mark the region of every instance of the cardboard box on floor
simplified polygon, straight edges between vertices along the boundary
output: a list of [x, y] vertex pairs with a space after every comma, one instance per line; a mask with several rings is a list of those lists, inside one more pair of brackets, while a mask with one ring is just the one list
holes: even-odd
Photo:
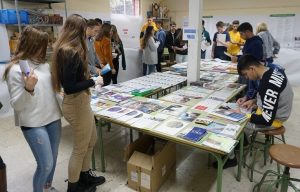
[[163, 142], [155, 140], [154, 138], [150, 136], [145, 135], [143, 136], [127, 146], [125, 149], [124, 160], [128, 160], [127, 164], [128, 184], [129, 187], [137, 191], [146, 192], [156, 192], [168, 177], [171, 172], [175, 170], [176, 158], [176, 144], [169, 142]]

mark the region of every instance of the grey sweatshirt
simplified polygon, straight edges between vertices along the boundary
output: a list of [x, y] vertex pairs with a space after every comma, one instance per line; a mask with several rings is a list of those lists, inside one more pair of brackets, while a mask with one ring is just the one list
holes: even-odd
[[100, 66], [99, 58], [98, 57], [95, 51], [94, 44], [94, 40], [87, 38], [86, 41], [88, 52], [88, 68], [91, 74], [91, 75], [95, 76], [99, 76], [98, 75], [96, 71], [96, 66], [94, 65], [98, 64]]
[[293, 102], [293, 91], [283, 70], [279, 71], [276, 67], [275, 69], [270, 69], [265, 72], [261, 80], [258, 88], [257, 103], [258, 107], [262, 109], [262, 114], [260, 115], [253, 114], [251, 117], [250, 122], [256, 124], [270, 126], [274, 120], [286, 121], [289, 117], [291, 113]]
[[269, 58], [273, 56], [273, 54], [278, 54], [280, 49], [280, 45], [274, 38], [269, 31], [263, 31], [256, 34], [262, 39], [263, 43], [263, 59], [265, 59]]

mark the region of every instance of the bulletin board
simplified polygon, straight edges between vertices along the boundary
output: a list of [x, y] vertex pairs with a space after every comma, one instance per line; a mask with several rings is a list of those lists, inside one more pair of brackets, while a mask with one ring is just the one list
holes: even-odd
[[276, 14], [272, 15], [247, 15], [225, 16], [204, 16], [206, 30], [210, 33], [211, 39], [216, 31], [216, 27], [215, 25], [218, 21], [222, 21], [225, 23], [232, 23], [233, 20], [239, 20], [240, 23], [247, 22], [251, 23], [254, 29], [254, 34], [256, 31], [256, 27], [259, 22], [265, 22], [268, 26], [269, 30], [274, 37], [280, 44], [282, 48], [300, 49], [300, 24], [296, 22], [300, 20], [300, 19], [300, 14]]

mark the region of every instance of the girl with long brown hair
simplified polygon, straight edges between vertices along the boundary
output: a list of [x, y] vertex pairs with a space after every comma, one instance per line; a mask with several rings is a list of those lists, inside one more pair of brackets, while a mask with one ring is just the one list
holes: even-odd
[[99, 34], [96, 39], [95, 44], [95, 49], [100, 59], [101, 66], [102, 68], [106, 66], [106, 65], [110, 65], [111, 71], [103, 75], [102, 75], [104, 82], [104, 86], [108, 85], [111, 83], [112, 75], [115, 75], [116, 73], [115, 66], [114, 68], [112, 55], [111, 36], [111, 25], [107, 23], [104, 23], [101, 28]]
[[97, 186], [105, 182], [105, 177], [97, 177], [90, 169], [90, 162], [93, 149], [96, 142], [97, 138], [94, 116], [90, 106], [90, 95], [89, 88], [97, 84], [101, 84], [102, 77], [98, 75], [98, 80], [95, 82], [90, 78], [88, 70], [86, 39], [86, 29], [87, 25], [85, 19], [79, 15], [73, 14], [67, 18], [60, 35], [55, 45], [52, 69], [53, 86], [55, 90], [59, 92], [63, 88], [65, 94], [62, 107], [64, 117], [71, 125], [73, 133], [73, 151], [70, 158], [68, 170], [68, 192], [95, 191]]
[[116, 71], [116, 73], [114, 74], [112, 74], [112, 82], [113, 84], [117, 84], [117, 80], [119, 68], [119, 58], [121, 55], [122, 61], [122, 66], [123, 70], [126, 70], [126, 65], [125, 54], [123, 44], [118, 34], [117, 29], [115, 25], [111, 25], [111, 38], [112, 46], [113, 60], [113, 64]]
[[[58, 191], [52, 186], [52, 182], [55, 169], [61, 132], [61, 113], [51, 81], [50, 66], [45, 60], [48, 41], [48, 34], [34, 27], [26, 26], [22, 32], [18, 43], [15, 55], [6, 69], [3, 77], [7, 82], [10, 95], [11, 104], [14, 109], [15, 119], [16, 126], [20, 126], [23, 134], [32, 151], [37, 163], [37, 167], [33, 179], [33, 191], [36, 192], [50, 191], [54, 192]], [[25, 63], [27, 70], [29, 73], [22, 73], [20, 65]]]

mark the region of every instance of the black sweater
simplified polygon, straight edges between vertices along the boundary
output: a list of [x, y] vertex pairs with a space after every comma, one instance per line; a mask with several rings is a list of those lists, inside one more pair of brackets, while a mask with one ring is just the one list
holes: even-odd
[[57, 61], [58, 60], [60, 66], [62, 66], [61, 81], [62, 87], [64, 88], [64, 92], [67, 94], [73, 94], [78, 92], [83, 91], [95, 85], [95, 82], [91, 79], [86, 80], [84, 73], [83, 67], [83, 63], [78, 53], [73, 52], [75, 51], [69, 50], [60, 50], [58, 53]]

